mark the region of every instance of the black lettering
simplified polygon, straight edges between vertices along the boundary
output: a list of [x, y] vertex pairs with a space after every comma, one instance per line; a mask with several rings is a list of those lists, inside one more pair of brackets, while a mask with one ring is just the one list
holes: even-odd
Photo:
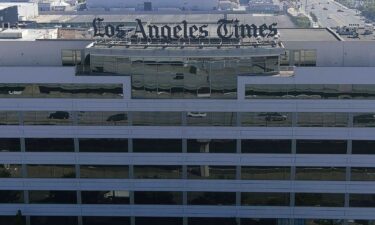
[[105, 35], [102, 22], [105, 20], [102, 18], [96, 18], [93, 20], [94, 36], [94, 37], [98, 36], [100, 37], [104, 37]]
[[199, 29], [200, 34], [199, 38], [207, 38], [209, 36], [209, 32], [205, 29], [206, 27], [207, 29], [208, 25], [202, 25]]
[[268, 35], [268, 36], [273, 37], [277, 35], [278, 33], [278, 29], [276, 28], [277, 24], [278, 23], [272, 23], [268, 28], [270, 31]]
[[113, 25], [109, 24], [110, 25], [106, 25], [105, 28], [105, 33], [107, 37], [113, 37], [115, 34], [115, 29]]
[[194, 39], [198, 37], [195, 35], [196, 30], [197, 31], [198, 31], [198, 27], [195, 25], [194, 25], [190, 27], [189, 30], [189, 37]]
[[186, 38], [189, 38], [188, 33], [187, 22], [185, 19], [183, 22], [182, 20], [183, 28], [183, 32], [184, 36], [183, 34], [184, 38], [188, 39]]
[[158, 27], [155, 25], [148, 25], [149, 35], [150, 38], [160, 38], [159, 31], [159, 27]]
[[119, 38], [125, 38], [126, 34], [125, 29], [124, 31], [125, 26], [123, 25], [120, 25], [116, 26], [116, 33], [117, 31], [116, 37]]
[[229, 39], [233, 36], [233, 32], [229, 33], [228, 29], [227, 24], [232, 24], [233, 22], [233, 20], [230, 20], [222, 19], [218, 21], [217, 35], [221, 38], [224, 39]]
[[256, 37], [254, 38], [258, 37], [258, 27], [256, 25], [252, 24], [251, 25], [245, 24], [247, 25], [241, 25], [239, 26], [240, 30], [240, 33], [241, 37], [245, 38], [246, 37], [250, 38], [252, 37]]
[[173, 27], [173, 37], [177, 39], [181, 38], [183, 36], [178, 33], [182, 30], [182, 29], [180, 25], [176, 25], [178, 26]]
[[171, 27], [167, 26], [169, 25], [165, 25], [161, 27], [161, 37], [166, 39], [170, 39], [172, 38], [172, 34]]
[[268, 26], [265, 24], [264, 24], [260, 26], [259, 29], [259, 35], [264, 38], [264, 37], [268, 37], [269, 33], [270, 32], [265, 32], [268, 31]]
[[140, 19], [136, 19], [137, 23], [137, 25], [135, 31], [135, 36], [139, 35], [137, 34], [140, 33], [144, 39], [147, 39], [147, 36], [145, 31], [141, 20]]
[[240, 31], [239, 25], [237, 24], [239, 24], [239, 20], [237, 19], [235, 20], [234, 21], [234, 27], [233, 25], [234, 29], [234, 35], [236, 38], [240, 38], [242, 37]]

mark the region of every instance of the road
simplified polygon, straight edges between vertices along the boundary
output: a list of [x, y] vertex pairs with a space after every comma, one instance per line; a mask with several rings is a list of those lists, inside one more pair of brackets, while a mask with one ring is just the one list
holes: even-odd
[[[300, 0], [302, 4], [302, 10], [306, 9], [307, 13], [313, 12], [317, 16], [318, 20], [318, 24], [322, 27], [328, 27], [347, 26], [350, 24], [358, 24], [363, 27], [364, 25], [364, 20], [357, 14], [356, 10], [347, 8], [339, 4], [332, 0], [307, 0], [307, 6], [305, 8], [306, 0]], [[342, 10], [344, 12], [339, 12], [338, 10]]]

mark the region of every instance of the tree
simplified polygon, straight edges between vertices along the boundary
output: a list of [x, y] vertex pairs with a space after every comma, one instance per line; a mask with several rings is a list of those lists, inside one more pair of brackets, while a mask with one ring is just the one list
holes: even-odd
[[15, 218], [14, 225], [25, 225], [25, 222], [23, 217], [22, 214], [21, 210], [18, 210], [16, 215]]

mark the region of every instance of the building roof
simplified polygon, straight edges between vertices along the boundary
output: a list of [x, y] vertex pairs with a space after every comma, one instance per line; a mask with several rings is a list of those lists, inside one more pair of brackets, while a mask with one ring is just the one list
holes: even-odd
[[312, 28], [302, 29], [298, 28], [292, 29], [285, 29], [281, 28], [280, 30], [279, 28], [280, 39], [284, 41], [338, 41], [340, 40], [339, 36], [332, 31], [328, 29], [324, 28]]

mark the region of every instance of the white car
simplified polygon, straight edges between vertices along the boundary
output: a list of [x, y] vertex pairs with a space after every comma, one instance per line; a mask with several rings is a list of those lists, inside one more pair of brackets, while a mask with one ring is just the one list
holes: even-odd
[[187, 115], [188, 117], [199, 118], [203, 118], [207, 116], [207, 113], [199, 112], [188, 112]]

